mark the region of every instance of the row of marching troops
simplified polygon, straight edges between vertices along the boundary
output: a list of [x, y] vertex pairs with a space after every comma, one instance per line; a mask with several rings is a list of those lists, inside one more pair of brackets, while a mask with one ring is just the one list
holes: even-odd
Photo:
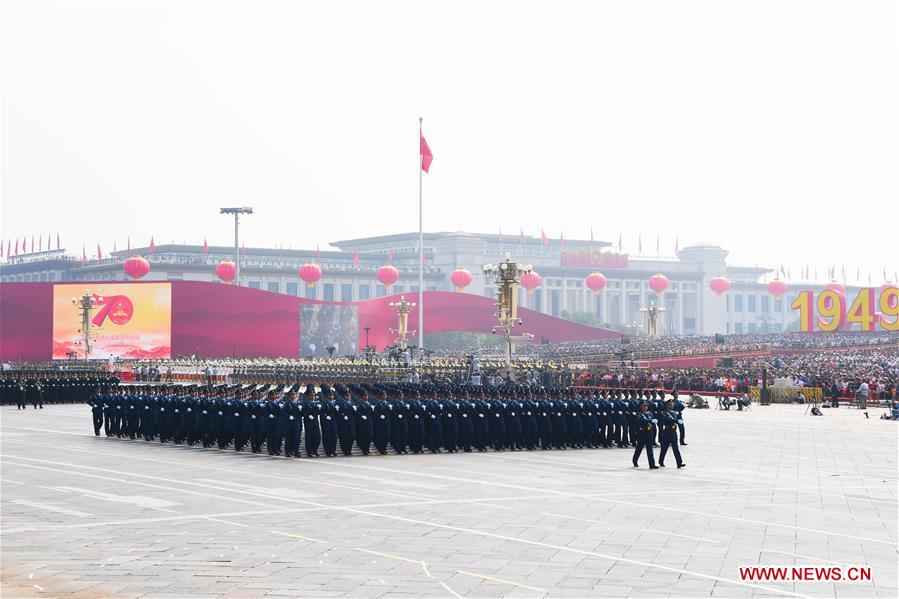
[[299, 386], [128, 386], [99, 389], [90, 400], [95, 434], [144, 440], [263, 452], [299, 458], [303, 444], [307, 457], [345, 455], [352, 455], [354, 444], [362, 454], [487, 451], [614, 447], [634, 447], [651, 455], [657, 437], [664, 451], [673, 444], [679, 466], [678, 434], [683, 445], [683, 404], [655, 390], [603, 390], [564, 388], [530, 388], [511, 385], [494, 389], [489, 396], [481, 387], [402, 384], [358, 385], [322, 385], [318, 390], [309, 384], [301, 395]]
[[83, 403], [93, 394], [98, 386], [117, 385], [119, 380], [108, 373], [100, 371], [77, 371], [73, 372], [53, 371], [5, 371], [0, 376], [0, 405], [9, 405], [16, 404], [18, 409], [25, 409], [29, 403], [36, 409], [42, 408], [44, 403], [52, 404], [71, 403]]

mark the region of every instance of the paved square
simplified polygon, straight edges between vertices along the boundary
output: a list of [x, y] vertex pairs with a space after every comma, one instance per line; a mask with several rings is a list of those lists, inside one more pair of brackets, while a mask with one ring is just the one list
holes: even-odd
[[[737, 597], [746, 596], [897, 597], [897, 426], [848, 409], [826, 410], [824, 418], [807, 416], [796, 406], [756, 407], [749, 413], [687, 410], [686, 469], [632, 470], [629, 450], [615, 449], [360, 457], [292, 460], [227, 451], [93, 437], [88, 406], [50, 406], [41, 411], [2, 408], [2, 504], [2, 597], [63, 596], [144, 597], [228, 596], [377, 597]], [[742, 582], [739, 566], [742, 565], [871, 566], [874, 580], [861, 582]]]

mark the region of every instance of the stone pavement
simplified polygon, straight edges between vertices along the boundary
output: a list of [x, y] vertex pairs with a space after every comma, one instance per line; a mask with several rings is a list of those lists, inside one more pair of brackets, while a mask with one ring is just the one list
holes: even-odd
[[[110, 597], [742, 597], [746, 596], [897, 597], [897, 424], [863, 417], [856, 409], [825, 410], [822, 418], [803, 415], [803, 407], [777, 405], [745, 412], [687, 410], [686, 468], [631, 469], [630, 451], [621, 449], [290, 459], [92, 436], [88, 406], [49, 406], [42, 411], [2, 408], [0, 476], [0, 566], [3, 597], [83, 596]], [[752, 582], [740, 580], [740, 565], [871, 566], [872, 581]]]

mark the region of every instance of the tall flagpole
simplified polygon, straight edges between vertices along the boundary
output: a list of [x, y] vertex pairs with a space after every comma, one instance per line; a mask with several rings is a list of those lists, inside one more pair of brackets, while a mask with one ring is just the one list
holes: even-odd
[[422, 192], [423, 170], [421, 146], [421, 139], [423, 135], [422, 128], [423, 118], [419, 116], [420, 133], [419, 154], [419, 285], [418, 312], [419, 360], [423, 360], [423, 352], [424, 348], [423, 337], [424, 326], [423, 317], [423, 292], [424, 288], [423, 281], [423, 266], [424, 262], [423, 253], [423, 230], [422, 207]]

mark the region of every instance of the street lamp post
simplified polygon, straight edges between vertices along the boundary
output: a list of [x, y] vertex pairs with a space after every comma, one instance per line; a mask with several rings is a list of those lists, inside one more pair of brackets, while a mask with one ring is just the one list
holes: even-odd
[[239, 241], [239, 219], [241, 214], [253, 214], [253, 207], [236, 207], [232, 208], [220, 208], [220, 214], [234, 214], [235, 236], [234, 235], [235, 256], [235, 281], [238, 287], [240, 285], [240, 279], [241, 273], [240, 264]]

